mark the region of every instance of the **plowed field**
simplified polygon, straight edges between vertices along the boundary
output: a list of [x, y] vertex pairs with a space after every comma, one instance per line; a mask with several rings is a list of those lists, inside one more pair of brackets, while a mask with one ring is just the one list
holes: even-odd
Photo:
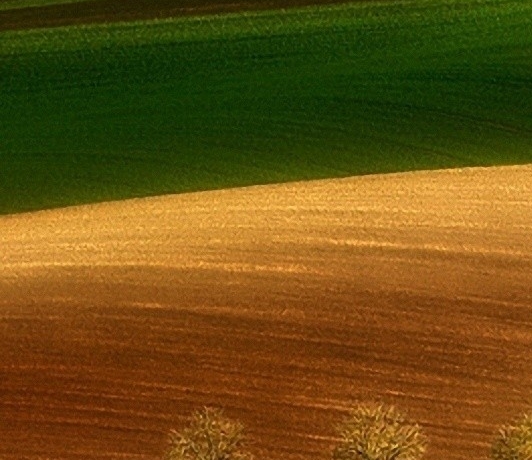
[[335, 424], [354, 400], [377, 400], [396, 404], [421, 424], [431, 439], [427, 458], [439, 460], [485, 458], [498, 425], [520, 414], [532, 400], [532, 247], [532, 166], [410, 173], [285, 184], [133, 200], [0, 217], [0, 459], [160, 459], [169, 429], [182, 427], [191, 411], [203, 405], [224, 406], [228, 414], [245, 422], [257, 459], [330, 459]]
[[254, 10], [276, 9], [318, 4], [328, 4], [352, 2], [357, 0], [223, 0], [78, 0], [73, 3], [59, 3], [0, 11], [0, 30], [17, 30], [41, 27], [53, 27], [77, 24], [84, 24], [173, 17]]

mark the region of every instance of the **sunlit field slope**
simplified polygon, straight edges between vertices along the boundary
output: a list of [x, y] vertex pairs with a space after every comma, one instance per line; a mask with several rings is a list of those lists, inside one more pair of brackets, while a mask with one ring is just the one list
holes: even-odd
[[248, 427], [250, 447], [257, 460], [331, 460], [336, 425], [355, 401], [381, 401], [395, 404], [420, 423], [430, 440], [426, 460], [485, 460], [499, 426], [526, 410], [532, 400], [532, 294], [529, 283], [532, 278], [532, 165], [411, 172], [222, 190], [105, 203], [0, 217], [0, 456], [1, 460], [162, 460], [169, 430], [183, 427], [190, 412], [205, 405], [224, 408]]
[[532, 3], [519, 0], [420, 0], [407, 2], [377, 2], [141, 22], [4, 32], [0, 36], [0, 214], [128, 197], [266, 183], [418, 169], [532, 162]]

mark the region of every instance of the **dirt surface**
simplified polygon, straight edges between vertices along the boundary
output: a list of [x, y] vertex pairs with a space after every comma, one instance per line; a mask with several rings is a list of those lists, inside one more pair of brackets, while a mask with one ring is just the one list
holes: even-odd
[[16, 30], [34, 28], [54, 27], [67, 25], [110, 22], [173, 17], [178, 16], [220, 13], [253, 10], [286, 8], [309, 5], [343, 3], [358, 1], [384, 1], [381, 0], [237, 0], [93, 0], [88, 0], [80, 2], [33, 7], [12, 10], [0, 11], [0, 30]]
[[334, 442], [334, 426], [354, 400], [375, 400], [396, 404], [424, 427], [431, 441], [427, 458], [439, 460], [485, 458], [498, 426], [520, 414], [532, 404], [532, 246], [532, 166], [400, 174], [258, 187], [135, 200], [0, 217], [0, 459], [158, 459], [165, 449], [168, 429], [182, 427], [191, 411], [205, 405], [221, 406], [247, 425], [253, 451], [260, 459], [328, 459]]

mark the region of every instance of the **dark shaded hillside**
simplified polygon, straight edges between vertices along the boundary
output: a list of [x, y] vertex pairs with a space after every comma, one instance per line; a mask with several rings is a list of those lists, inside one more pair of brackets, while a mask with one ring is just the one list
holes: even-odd
[[215, 0], [90, 0], [80, 2], [10, 10], [0, 11], [0, 30], [16, 30], [34, 28], [54, 27], [67, 25], [123, 21], [142, 19], [164, 18], [177, 16], [229, 12], [244, 10], [285, 8], [290, 7], [317, 4], [347, 3], [347, 0]]

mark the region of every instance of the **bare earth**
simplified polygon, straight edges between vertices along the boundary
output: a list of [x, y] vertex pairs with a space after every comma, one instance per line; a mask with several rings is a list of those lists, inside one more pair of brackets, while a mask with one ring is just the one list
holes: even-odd
[[363, 1], [369, 2], [382, 0], [84, 0], [71, 3], [62, 3], [0, 11], [0, 30], [17, 30], [35, 28], [55, 27], [69, 25], [113, 22], [185, 16], [193, 16], [254, 10], [281, 9], [320, 4], [330, 4]]
[[182, 427], [191, 411], [203, 405], [221, 406], [248, 426], [252, 449], [259, 459], [328, 459], [334, 442], [334, 426], [354, 400], [376, 400], [396, 404], [422, 425], [432, 441], [426, 458], [439, 460], [485, 458], [497, 428], [532, 405], [532, 166], [399, 174], [257, 187], [135, 200], [0, 217], [0, 459], [158, 459], [165, 449], [168, 429]]

